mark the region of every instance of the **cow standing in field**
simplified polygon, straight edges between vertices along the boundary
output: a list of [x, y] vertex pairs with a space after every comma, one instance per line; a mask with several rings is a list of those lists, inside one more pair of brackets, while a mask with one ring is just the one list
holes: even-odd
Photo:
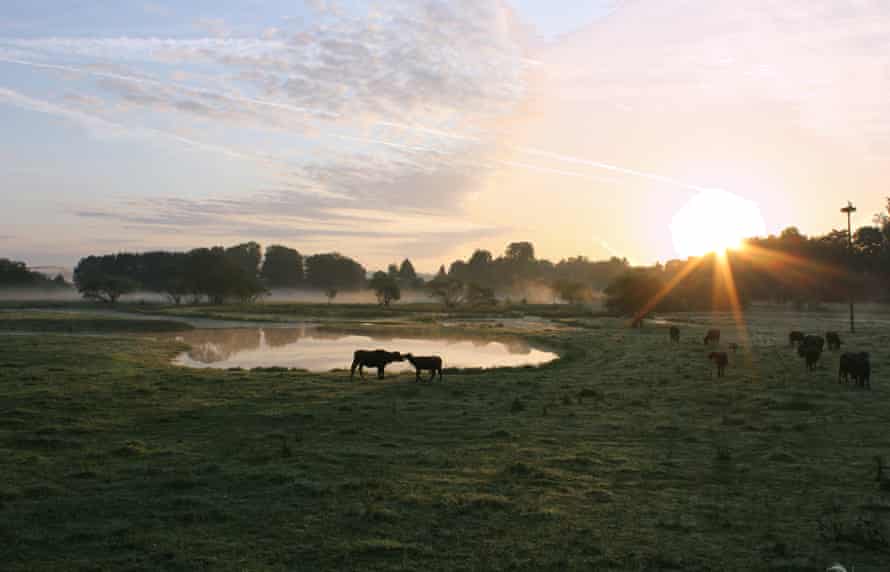
[[800, 331], [791, 331], [788, 336], [789, 342], [789, 346], [793, 347], [802, 343], [805, 337], [804, 333]]
[[672, 343], [678, 343], [680, 340], [680, 329], [676, 326], [671, 326], [669, 332], [670, 339]]
[[848, 352], [842, 354], [839, 359], [838, 378], [838, 383], [849, 383], [849, 379], [851, 375], [854, 375], [853, 371], [855, 367], [855, 362], [857, 358], [857, 354]]
[[839, 363], [838, 379], [838, 383], [848, 383], [851, 376], [855, 383], [861, 387], [870, 389], [870, 376], [871, 372], [870, 357], [867, 352], [861, 352], [857, 353], [845, 353], [841, 355]]
[[807, 335], [798, 346], [798, 355], [804, 358], [807, 370], [810, 371], [814, 370], [819, 361], [824, 345], [824, 340], [821, 336]]
[[416, 371], [416, 381], [421, 381], [421, 372], [426, 370], [431, 372], [430, 381], [433, 381], [438, 373], [439, 379], [442, 382], [442, 367], [443, 361], [441, 357], [437, 356], [424, 356], [426, 357], [416, 356], [416, 357], [409, 353], [403, 357], [414, 366]]
[[398, 352], [390, 352], [378, 349], [373, 351], [363, 350], [357, 350], [354, 354], [354, 359], [351, 366], [351, 372], [350, 379], [353, 379], [356, 368], [358, 367], [361, 379], [365, 379], [363, 371], [363, 367], [376, 367], [378, 371], [378, 379], [384, 379], [384, 371], [387, 364], [399, 361], [404, 361], [404, 357]]
[[709, 329], [706, 334], [704, 338], [704, 344], [707, 345], [711, 343], [719, 344], [720, 340], [721, 334], [719, 329]]
[[717, 377], [719, 378], [724, 376], [725, 369], [728, 364], [728, 355], [724, 352], [712, 352], [708, 354], [708, 359], [716, 364], [717, 370]]
[[828, 346], [829, 351], [839, 350], [841, 346], [842, 342], [838, 333], [834, 331], [826, 332], [825, 338]]

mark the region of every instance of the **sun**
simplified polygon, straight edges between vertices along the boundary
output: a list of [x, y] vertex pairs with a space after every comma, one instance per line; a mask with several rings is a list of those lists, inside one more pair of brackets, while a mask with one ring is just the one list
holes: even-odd
[[766, 225], [758, 207], [755, 203], [732, 193], [717, 189], [703, 191], [696, 195], [675, 214], [670, 225], [675, 251], [682, 257], [700, 256], [712, 252], [722, 255], [728, 250], [741, 248], [744, 238], [766, 235]]

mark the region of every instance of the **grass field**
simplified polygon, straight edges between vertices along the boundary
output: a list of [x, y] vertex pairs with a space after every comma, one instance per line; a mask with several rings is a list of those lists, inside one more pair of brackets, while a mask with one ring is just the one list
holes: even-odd
[[[0, 335], [0, 569], [11, 570], [822, 570], [837, 560], [859, 572], [887, 570], [890, 559], [890, 473], [878, 482], [875, 457], [890, 457], [890, 329], [879, 320], [864, 323], [857, 336], [844, 335], [847, 347], [871, 351], [874, 373], [870, 392], [836, 384], [837, 354], [825, 353], [822, 369], [809, 374], [784, 341], [789, 329], [824, 331], [827, 322], [843, 332], [843, 315], [755, 311], [747, 317], [747, 335], [737, 332], [728, 316], [669, 316], [682, 323], [683, 343], [671, 346], [663, 326], [630, 331], [622, 321], [558, 309], [539, 327], [506, 323], [501, 329], [558, 350], [564, 358], [546, 367], [450, 374], [443, 383], [414, 384], [413, 374], [352, 383], [344, 373], [187, 370], [167, 365], [184, 348], [147, 331], [179, 327], [176, 322], [17, 310], [0, 315], [0, 330], [42, 332], [34, 335]], [[389, 330], [453, 319], [469, 331], [487, 325], [427, 308], [391, 310], [263, 305], [238, 309], [171, 309], [170, 314], [262, 319], [387, 320]], [[700, 337], [714, 324], [723, 330], [725, 342], [743, 342], [724, 379], [713, 378]], [[502, 318], [522, 317], [515, 309]]]

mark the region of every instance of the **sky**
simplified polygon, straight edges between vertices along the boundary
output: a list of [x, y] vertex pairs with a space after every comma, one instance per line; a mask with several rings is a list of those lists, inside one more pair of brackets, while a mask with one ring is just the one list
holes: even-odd
[[[890, 5], [882, 0], [672, 0], [599, 0], [556, 3], [546, 0], [35, 0], [0, 4], [0, 255], [37, 265], [71, 265], [87, 254], [229, 245], [248, 240], [291, 246], [305, 253], [340, 251], [375, 269], [408, 256], [425, 272], [482, 247], [500, 253], [509, 241], [532, 240], [540, 258], [623, 256], [639, 264], [678, 257], [671, 220], [701, 193], [719, 191], [757, 206], [770, 233], [791, 225], [816, 235], [846, 224], [838, 209], [851, 199], [859, 208], [854, 224], [868, 224], [890, 190]], [[733, 208], [717, 214], [733, 221]]]

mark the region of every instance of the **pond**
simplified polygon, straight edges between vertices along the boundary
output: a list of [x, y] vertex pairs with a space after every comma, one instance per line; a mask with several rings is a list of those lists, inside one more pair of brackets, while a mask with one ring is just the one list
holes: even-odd
[[[544, 364], [558, 358], [558, 354], [533, 348], [526, 341], [515, 338], [486, 338], [450, 333], [446, 336], [432, 331], [416, 335], [401, 334], [397, 337], [380, 335], [362, 335], [324, 331], [309, 326], [281, 328], [253, 328], [196, 330], [176, 335], [175, 339], [191, 346], [190, 350], [178, 356], [173, 362], [178, 365], [197, 368], [235, 368], [278, 367], [295, 368], [318, 372], [350, 368], [354, 351], [360, 349], [384, 349], [417, 355], [440, 355], [446, 368], [495, 367], [513, 367]], [[397, 362], [387, 366], [387, 371], [406, 371], [411, 369], [409, 362]]]

